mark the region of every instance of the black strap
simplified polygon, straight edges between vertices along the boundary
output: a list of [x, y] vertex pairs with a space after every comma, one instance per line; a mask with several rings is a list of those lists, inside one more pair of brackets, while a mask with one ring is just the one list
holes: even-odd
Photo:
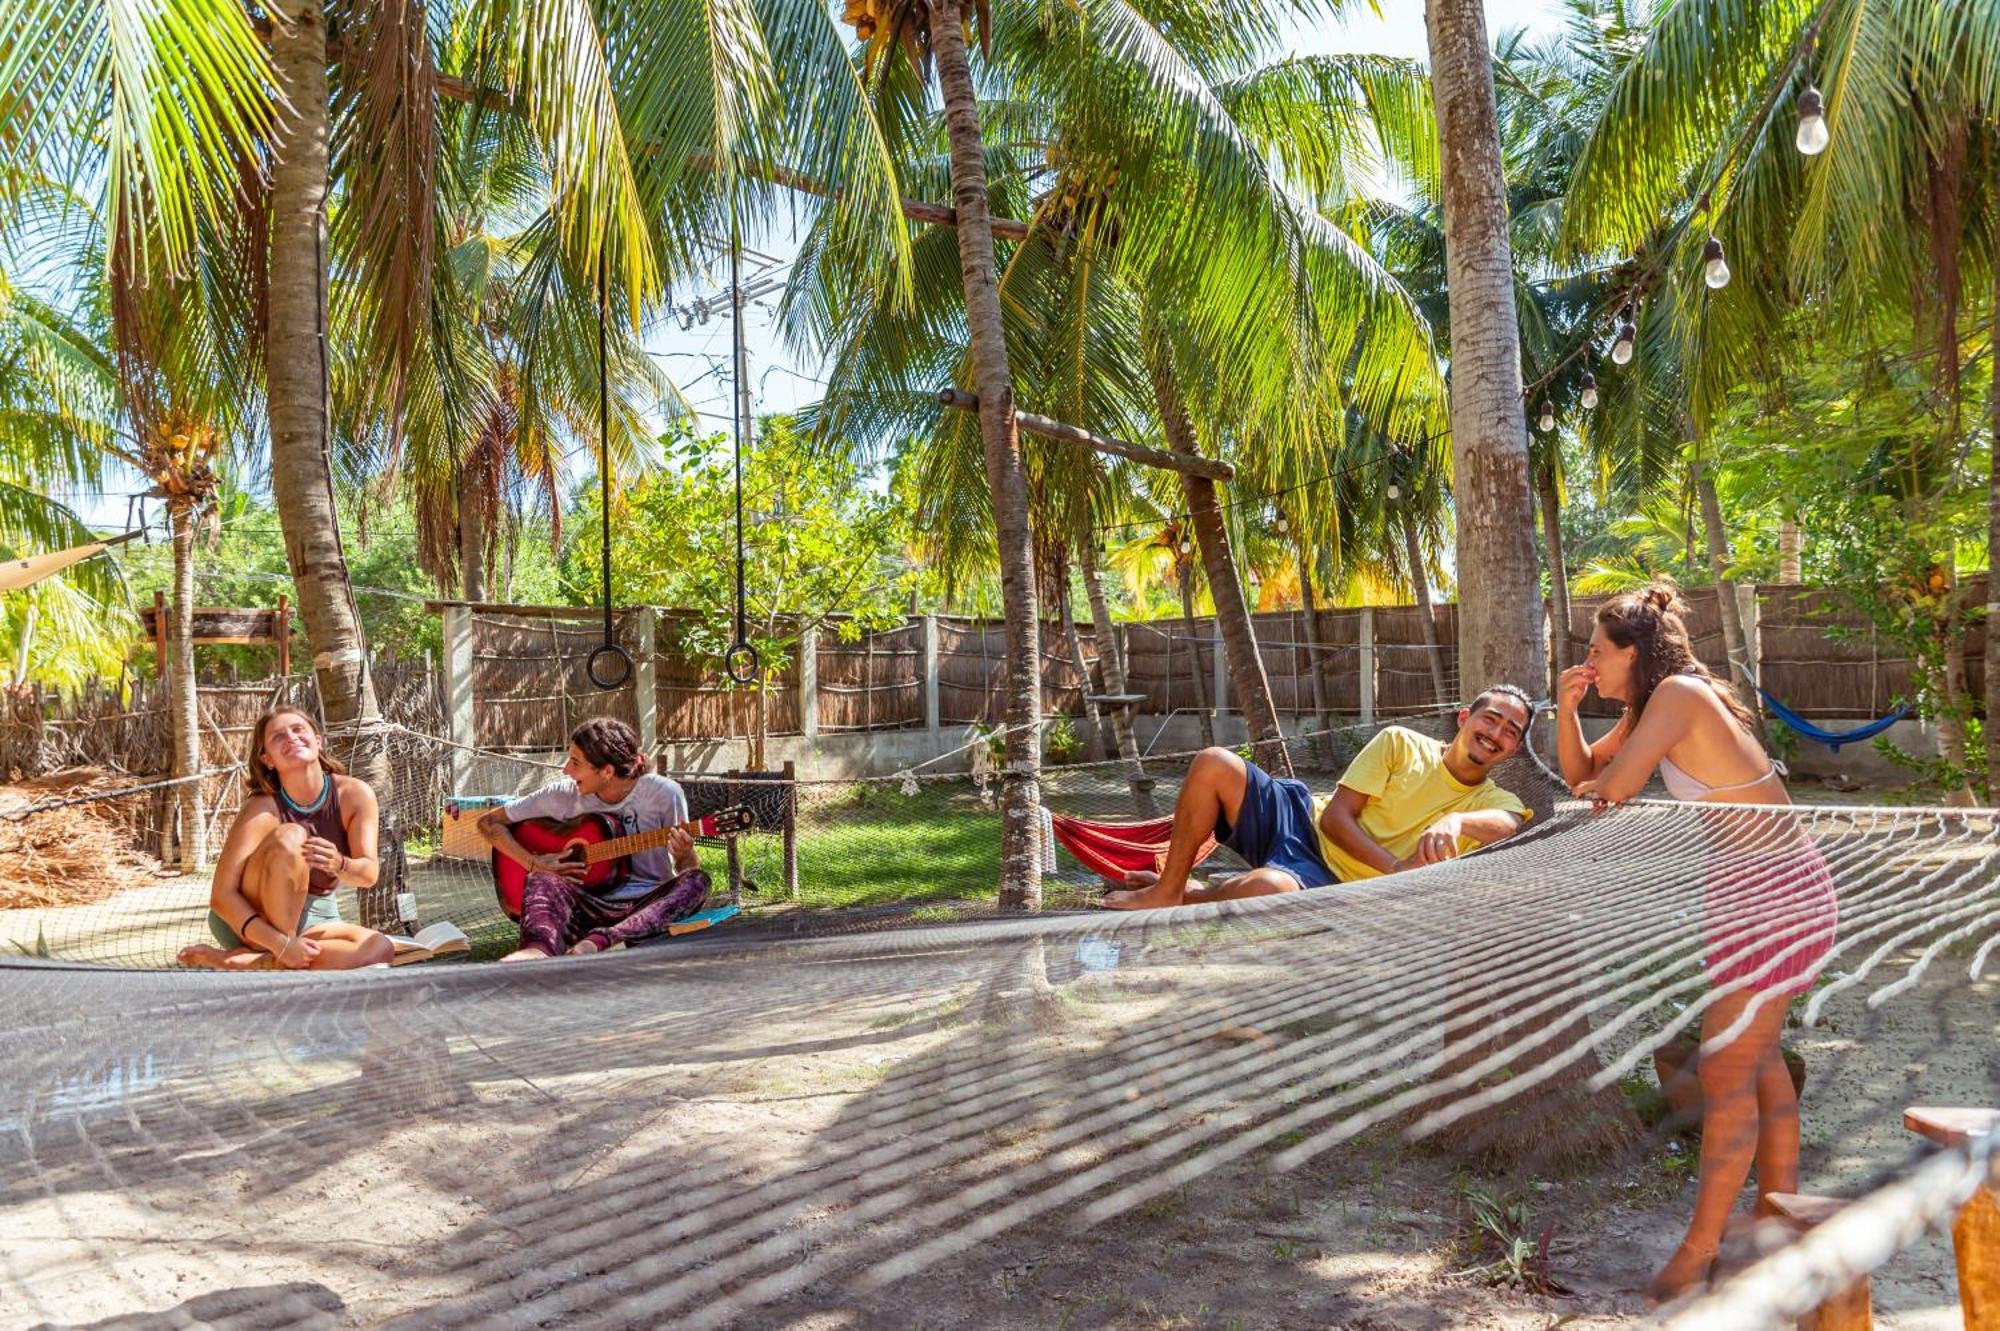
[[747, 685], [756, 681], [762, 669], [759, 655], [747, 637], [742, 469], [743, 450], [747, 425], [745, 407], [746, 385], [743, 381], [746, 369], [740, 265], [741, 247], [735, 208], [732, 200], [730, 262], [733, 359], [732, 384], [733, 394], [735, 539], [734, 609], [735, 635], [724, 656], [725, 670], [734, 682]]

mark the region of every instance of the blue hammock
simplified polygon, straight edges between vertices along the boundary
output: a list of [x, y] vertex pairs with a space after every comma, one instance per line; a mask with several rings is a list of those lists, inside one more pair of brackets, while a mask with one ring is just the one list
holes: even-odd
[[1891, 713], [1851, 730], [1839, 732], [1828, 731], [1797, 715], [1767, 691], [1760, 688], [1759, 692], [1779, 719], [1803, 737], [1828, 746], [1835, 753], [1845, 744], [1864, 742], [1887, 730], [1891, 726], [1906, 717], [1911, 709], [1907, 704], [1898, 707]]

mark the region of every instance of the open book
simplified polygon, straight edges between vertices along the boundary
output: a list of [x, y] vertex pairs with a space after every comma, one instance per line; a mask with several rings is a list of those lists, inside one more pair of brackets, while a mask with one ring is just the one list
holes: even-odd
[[387, 936], [396, 949], [392, 965], [398, 966], [427, 960], [439, 955], [470, 952], [470, 944], [467, 935], [449, 921], [439, 921], [420, 930], [414, 937], [391, 934]]

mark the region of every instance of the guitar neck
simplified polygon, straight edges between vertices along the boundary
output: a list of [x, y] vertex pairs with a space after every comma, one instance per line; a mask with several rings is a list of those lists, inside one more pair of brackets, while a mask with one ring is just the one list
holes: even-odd
[[585, 849], [584, 859], [587, 864], [622, 858], [667, 846], [675, 831], [684, 831], [691, 837], [714, 835], [714, 819], [707, 817], [637, 833], [590, 845]]

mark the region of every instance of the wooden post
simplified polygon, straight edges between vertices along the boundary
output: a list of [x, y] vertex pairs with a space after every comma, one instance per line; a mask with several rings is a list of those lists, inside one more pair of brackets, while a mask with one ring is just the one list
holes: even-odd
[[457, 788], [471, 772], [472, 756], [468, 750], [476, 745], [472, 608], [467, 603], [446, 603], [443, 608], [443, 639], [444, 695], [448, 736], [453, 743], [465, 747], [453, 749], [451, 766], [454, 794], [468, 793]]
[[656, 658], [658, 615], [655, 607], [647, 605], [637, 608], [635, 623], [635, 659], [633, 665], [633, 681], [637, 726], [642, 752], [650, 756], [656, 753], [658, 745], [657, 690], [657, 662]]
[[154, 632], [156, 652], [156, 678], [164, 683], [166, 676], [167, 654], [167, 618], [164, 593], [157, 589], [154, 594]]
[[1374, 725], [1376, 705], [1376, 657], [1373, 607], [1363, 606], [1359, 613], [1359, 665], [1358, 669], [1359, 723], [1364, 727]]
[[1753, 683], [1753, 690], [1762, 683], [1761, 640], [1761, 620], [1756, 585], [1752, 583], [1736, 585], [1740, 622], [1746, 661]]
[[798, 896], [798, 870], [797, 815], [798, 793], [795, 762], [787, 759], [782, 768], [785, 789], [782, 833], [783, 857], [783, 873], [788, 900], [796, 900]]
[[[728, 886], [729, 891], [728, 900], [730, 905], [740, 905], [742, 876], [739, 844], [740, 836], [731, 835], [725, 838]], [[733, 806], [741, 801], [740, 789], [737, 783], [731, 779], [726, 785], [725, 802]], [[733, 777], [738, 774], [732, 771], [728, 776]]]
[[[1221, 629], [1219, 617], [1212, 619], [1214, 641], [1210, 644], [1213, 652], [1212, 663], [1213, 684], [1211, 694], [1214, 712], [1218, 720], [1227, 706], [1229, 677], [1227, 653], [1221, 640]], [[1247, 732], [1250, 719], [1246, 714], [1245, 721]]]
[[[1990, 1184], [1977, 1189], [1957, 1213], [1952, 1230], [1964, 1331], [2000, 1331], [2000, 1196]], [[1971, 1135], [2000, 1133], [2000, 1110], [1911, 1107], [1904, 1114], [1905, 1128], [1949, 1148], [1963, 1147]]]
[[935, 735], [941, 727], [939, 659], [938, 661], [938, 629], [937, 618], [933, 613], [921, 616], [922, 669], [924, 682], [924, 703], [925, 729]]
[[288, 597], [282, 593], [278, 595], [273, 628], [277, 640], [280, 676], [289, 676], [291, 672], [291, 611]]
[[815, 625], [807, 624], [801, 628], [797, 645], [799, 706], [801, 736], [808, 742], [816, 741], [818, 734], [817, 678], [817, 630]]
[[[1872, 1299], [1869, 1279], [1865, 1274], [1798, 1320], [1799, 1331], [1872, 1331]], [[1836, 1215], [1849, 1204], [1844, 1200], [1810, 1195], [1771, 1192], [1764, 1194], [1764, 1200], [1775, 1212], [1802, 1231], [1808, 1231]]]

